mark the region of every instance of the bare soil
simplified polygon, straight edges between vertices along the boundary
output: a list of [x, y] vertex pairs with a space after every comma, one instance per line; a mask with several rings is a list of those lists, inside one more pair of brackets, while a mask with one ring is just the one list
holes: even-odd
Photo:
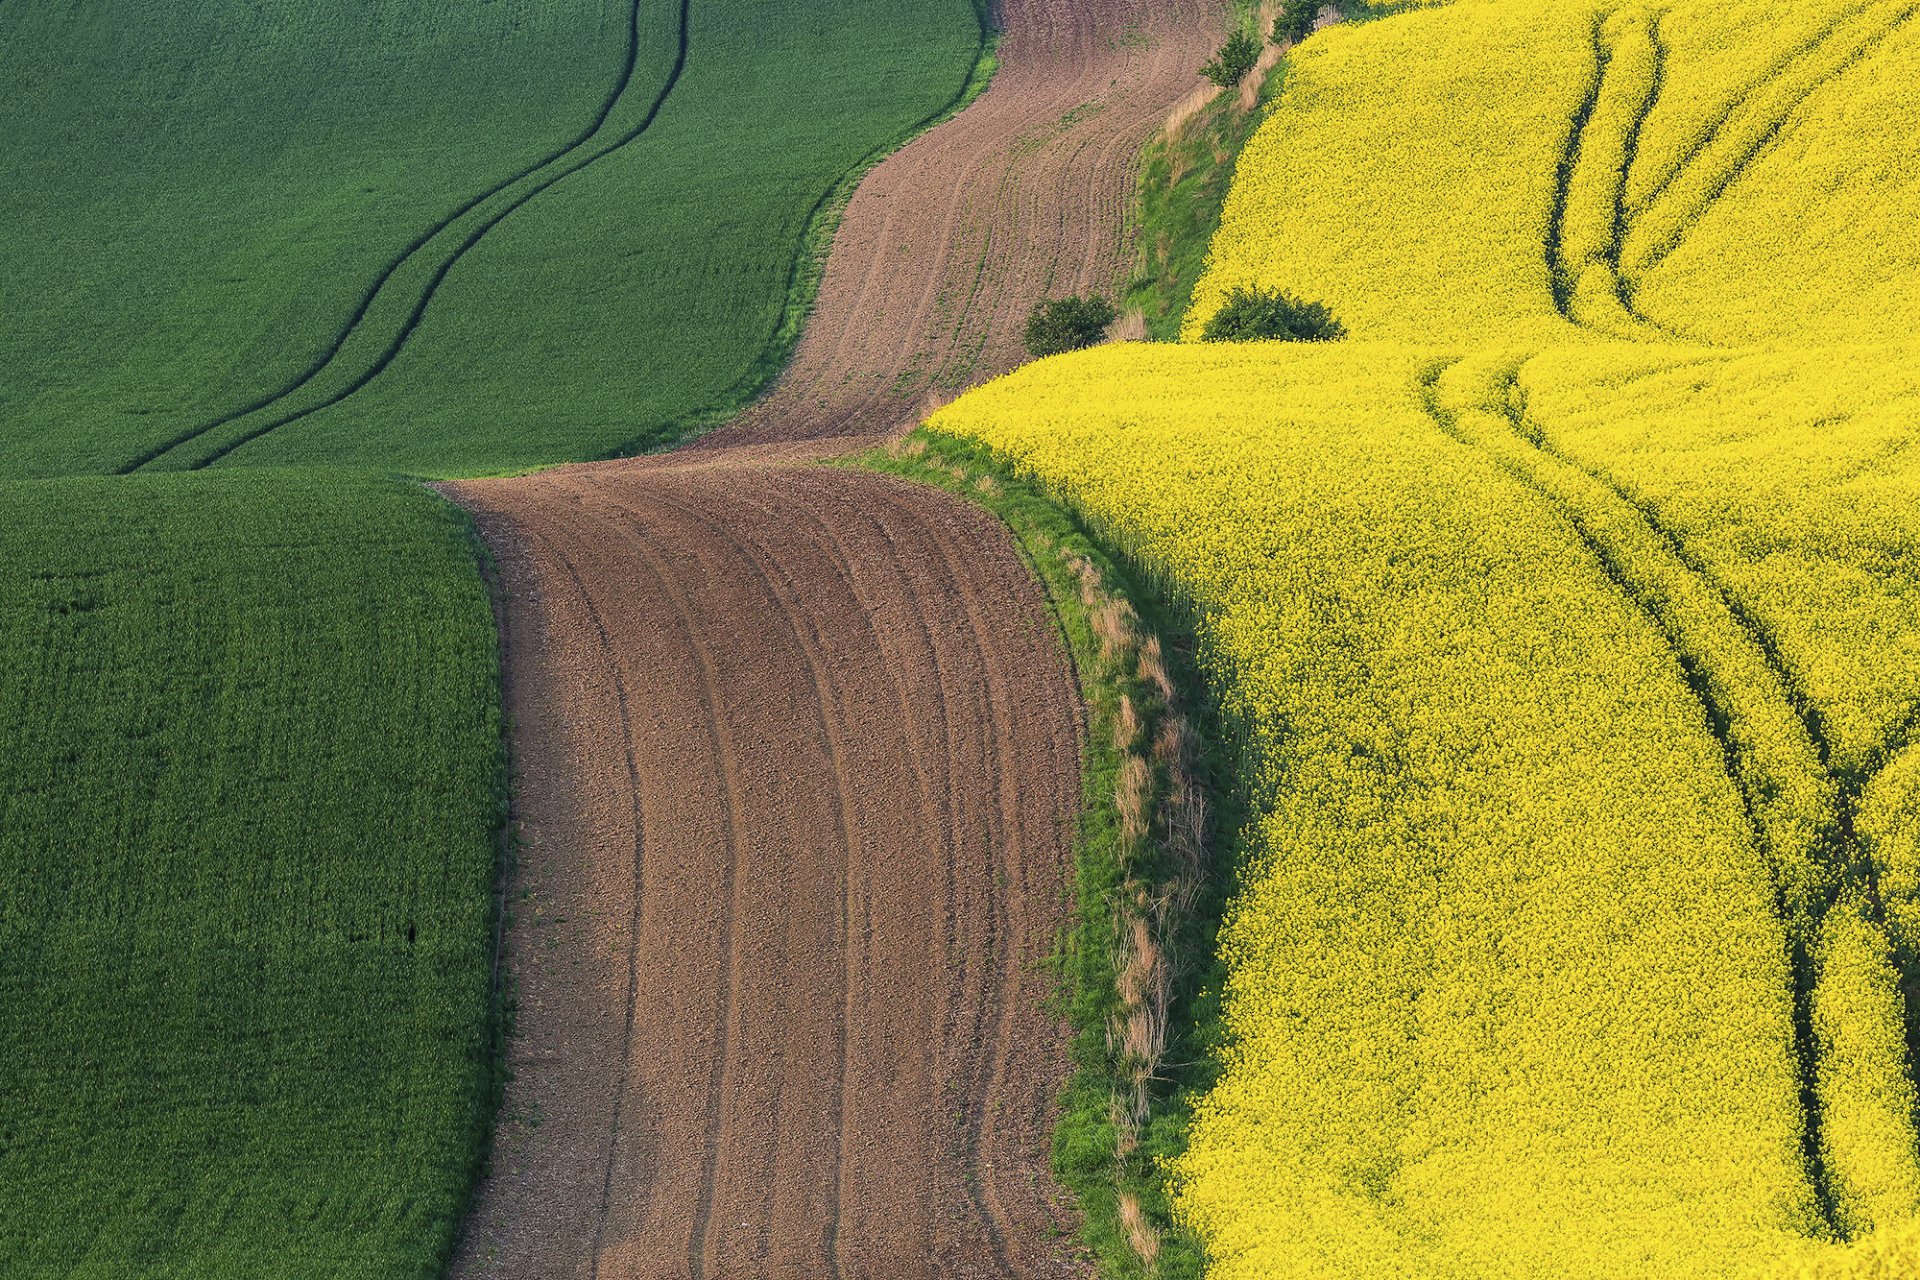
[[1068, 1219], [1045, 1174], [1064, 1029], [1048, 1007], [1048, 958], [1065, 911], [1078, 786], [1078, 705], [1044, 600], [989, 517], [930, 490], [874, 474], [810, 468], [661, 469], [460, 484], [503, 562], [525, 851], [514, 883], [509, 964], [519, 1005], [508, 1102], [487, 1184], [455, 1275], [548, 1277], [1038, 1277], [1075, 1274]]
[[883, 435], [915, 425], [929, 409], [1022, 363], [1025, 316], [1040, 298], [1094, 290], [1116, 297], [1137, 262], [1129, 223], [1141, 149], [1195, 82], [1228, 26], [1228, 0], [1006, 0], [999, 69], [987, 92], [966, 111], [890, 156], [862, 181], [837, 230], [816, 304], [788, 369], [770, 395], [734, 422], [689, 447], [714, 450], [743, 442]]
[[977, 104], [877, 167], [854, 196], [831, 252], [818, 308], [779, 387], [738, 421], [672, 455], [445, 486], [472, 511], [500, 563], [520, 835], [505, 959], [516, 1008], [509, 1082], [492, 1160], [451, 1274], [605, 1280], [898, 1280], [1084, 1276], [1071, 1211], [1048, 1174], [1053, 1105], [1068, 1068], [1048, 959], [1069, 919], [1072, 842], [1079, 806], [1079, 699], [1042, 594], [993, 518], [944, 494], [873, 473], [805, 465], [912, 426], [931, 402], [1015, 366], [1027, 308], [1043, 294], [1118, 285], [1135, 261], [1126, 223], [1139, 147], [1184, 92], [1225, 25], [1225, 0], [1006, 0], [1000, 74]]

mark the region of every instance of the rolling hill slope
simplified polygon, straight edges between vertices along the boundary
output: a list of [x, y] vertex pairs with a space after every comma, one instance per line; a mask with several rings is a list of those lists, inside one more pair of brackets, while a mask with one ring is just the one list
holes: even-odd
[[[692, 411], [730, 401], [775, 358], [808, 218], [846, 170], [956, 99], [982, 45], [981, 21], [968, 0], [763, 6], [664, 3], [74, 6], [11, 0], [0, 6], [0, 237], [9, 268], [0, 320], [0, 543], [0, 706], [0, 834], [11, 870], [0, 893], [0, 1271], [10, 1275], [432, 1275], [441, 1272], [479, 1163], [493, 1092], [495, 842], [502, 817], [498, 667], [481, 568], [464, 520], [431, 493], [362, 468], [488, 471], [605, 452]], [[252, 465], [241, 475], [74, 474], [194, 469], [229, 460]]]
[[235, 478], [80, 479], [0, 483], [0, 860], [0, 1272], [10, 1276], [432, 1276], [449, 1249], [481, 1150], [492, 1087], [490, 923], [503, 787], [494, 629], [469, 530], [430, 494], [377, 477], [259, 475]]
[[1920, 1234], [1912, 831], [1917, 637], [1913, 287], [1913, 137], [1892, 91], [1920, 66], [1906, 5], [1608, 7], [1476, 0], [1316, 35], [1296, 56], [1279, 106], [1246, 151], [1186, 331], [1193, 339], [1235, 286], [1278, 287], [1328, 303], [1354, 336], [1340, 347], [1109, 350], [1045, 362], [956, 402], [930, 425], [989, 444], [1073, 504], [1197, 608], [1213, 684], [1255, 744], [1253, 855], [1226, 930], [1228, 1054], [1177, 1175], [1182, 1205], [1224, 1276], [1904, 1274]]
[[957, 100], [983, 39], [971, 0], [825, 0], [806, 7], [582, 0], [564, 5], [213, 6], [70, 9], [23, 0], [0, 10], [9, 147], [0, 152], [6, 255], [21, 264], [0, 331], [9, 380], [0, 403], [0, 472], [17, 475], [202, 467], [226, 460], [261, 465], [362, 462], [437, 474], [499, 470], [595, 456], [644, 442], [690, 413], [735, 402], [767, 374], [802, 236], [819, 201], [849, 169]]

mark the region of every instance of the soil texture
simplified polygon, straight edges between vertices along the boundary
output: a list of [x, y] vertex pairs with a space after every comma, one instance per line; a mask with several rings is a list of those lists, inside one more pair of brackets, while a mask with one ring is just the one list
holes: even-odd
[[1115, 298], [1138, 262], [1130, 221], [1142, 147], [1190, 92], [1230, 22], [1227, 0], [1005, 0], [999, 70], [984, 95], [967, 110], [888, 157], [862, 180], [837, 229], [816, 303], [789, 367], [770, 394], [734, 422], [689, 446], [714, 450], [745, 442], [875, 436], [913, 427], [929, 409], [1022, 363], [1025, 318], [1037, 300], [1093, 289]]
[[509, 967], [518, 1004], [508, 1096], [487, 1181], [454, 1275], [669, 1280], [690, 1277], [1045, 1277], [1077, 1274], [1070, 1220], [1047, 1176], [1053, 1100], [1062, 1084], [1064, 1028], [1047, 1006], [1078, 809], [1078, 703], [1044, 599], [990, 517], [935, 491], [864, 471], [738, 466], [576, 472], [457, 486], [501, 560], [524, 851], [512, 885]]
[[791, 366], [769, 396], [730, 425], [671, 454], [445, 486], [476, 518], [500, 565], [519, 833], [504, 964], [516, 1006], [508, 1087], [493, 1156], [451, 1274], [459, 1278], [1001, 1280], [1087, 1275], [1070, 1211], [1048, 1173], [1053, 1106], [1068, 1069], [1049, 960], [1067, 924], [1073, 835], [1080, 808], [1078, 694], [1040, 589], [993, 518], [943, 493], [872, 473], [809, 464], [912, 427], [932, 404], [1018, 364], [1025, 314], [1039, 297], [1094, 287], [1114, 293], [1136, 261], [1127, 223], [1139, 153], [1226, 29], [1226, 0], [1006, 0], [998, 75], [980, 101], [877, 166], [856, 191], [835, 238], [817, 305]]

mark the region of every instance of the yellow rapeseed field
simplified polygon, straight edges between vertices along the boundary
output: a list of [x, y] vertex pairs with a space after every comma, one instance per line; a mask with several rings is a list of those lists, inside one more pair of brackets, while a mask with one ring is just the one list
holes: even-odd
[[[1920, 92], [1920, 0], [1634, 4], [1462, 0], [1317, 35], [1294, 55], [1283, 94], [1245, 153], [1181, 345], [1113, 346], [1039, 363], [948, 405], [929, 427], [984, 442], [1073, 506], [1195, 611], [1204, 673], [1250, 743], [1251, 851], [1223, 932], [1229, 1050], [1170, 1180], [1219, 1277], [1920, 1277], [1920, 1140], [1913, 1057], [1920, 1024], [1920, 729]], [[1353, 337], [1339, 344], [1199, 344], [1203, 324], [1235, 286], [1277, 287], [1328, 304]]]

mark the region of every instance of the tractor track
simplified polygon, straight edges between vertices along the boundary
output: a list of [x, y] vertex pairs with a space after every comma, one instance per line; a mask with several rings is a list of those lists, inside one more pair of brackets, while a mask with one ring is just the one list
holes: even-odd
[[[1810, 1187], [1827, 1228], [1844, 1239], [1822, 1138], [1825, 1122], [1817, 1082], [1822, 1063], [1813, 1032], [1814, 947], [1824, 919], [1850, 883], [1862, 891], [1871, 923], [1884, 931], [1887, 917], [1874, 861], [1855, 828], [1860, 798], [1907, 748], [1920, 724], [1920, 706], [1909, 710], [1858, 770], [1839, 769], [1822, 714], [1771, 631], [1647, 500], [1634, 494], [1604, 470], [1565, 453], [1528, 421], [1525, 397], [1513, 395], [1526, 360], [1509, 369], [1485, 410], [1505, 417], [1504, 449], [1462, 428], [1456, 411], [1443, 403], [1437, 386], [1454, 362], [1436, 363], [1419, 381], [1423, 409], [1442, 432], [1506, 472], [1563, 518], [1620, 594], [1643, 614], [1666, 644], [1717, 741], [1755, 841], [1774, 867], [1776, 904], [1785, 925], [1802, 1114], [1801, 1145]], [[1554, 471], [1590, 483], [1602, 504], [1648, 535], [1674, 576], [1692, 582], [1724, 625], [1718, 638], [1682, 616], [1686, 613], [1604, 530], [1606, 513], [1584, 509], [1554, 485]], [[1780, 783], [1798, 769], [1811, 781], [1820, 809], [1813, 827], [1797, 833], [1807, 846], [1798, 852], [1778, 845], [1794, 828], [1768, 812]], [[1806, 759], [1777, 758], [1729, 727], [1753, 718], [1753, 708], [1741, 703], [1767, 702], [1803, 736]], [[1758, 687], [1741, 694], [1730, 672], [1741, 660], [1725, 650], [1729, 644], [1747, 649], [1761, 675]], [[1915, 1026], [1912, 994], [1918, 977], [1908, 959], [1899, 961], [1903, 1023]], [[1780, 872], [1802, 855], [1821, 863], [1814, 884], [1797, 886]]]
[[[1681, 247], [1727, 193], [1774, 144], [1810, 99], [1847, 75], [1920, 12], [1920, 5], [1888, 6], [1891, 12], [1882, 16], [1871, 3], [1843, 15], [1806, 45], [1792, 52], [1734, 101], [1713, 122], [1687, 156], [1644, 197], [1632, 222], [1652, 221], [1671, 192], [1691, 174], [1702, 172], [1704, 187], [1670, 224], [1651, 235], [1651, 242], [1632, 250], [1630, 292]], [[1754, 106], [1766, 93], [1788, 79], [1798, 67], [1829, 51], [1837, 43], [1845, 49], [1837, 63], [1819, 70], [1808, 82], [1793, 87], [1785, 100], [1768, 106]], [[1763, 125], [1716, 168], [1708, 167], [1714, 148], [1745, 109], [1760, 115]], [[1865, 31], [1842, 33], [1856, 18]]]
[[[349, 399], [377, 379], [393, 363], [421, 323], [446, 277], [493, 229], [539, 195], [638, 140], [651, 128], [683, 74], [689, 51], [690, 0], [678, 0], [677, 49], [671, 68], [637, 123], [611, 140], [593, 146], [627, 96], [638, 67], [642, 0], [632, 0], [623, 69], [593, 120], [571, 141], [472, 198], [419, 235], [374, 276], [354, 310], [323, 353], [301, 373], [268, 395], [152, 446], [122, 465], [116, 474], [136, 473], [230, 427], [239, 428], [183, 465], [192, 471], [209, 467], [245, 445]], [[408, 265], [432, 260], [428, 252], [481, 206], [529, 179], [535, 179], [499, 208], [486, 213], [441, 257], [378, 353], [341, 388], [325, 392], [315, 402], [288, 407], [309, 386], [350, 363], [345, 349], [369, 324], [369, 317]], [[247, 423], [258, 414], [265, 421]]]

